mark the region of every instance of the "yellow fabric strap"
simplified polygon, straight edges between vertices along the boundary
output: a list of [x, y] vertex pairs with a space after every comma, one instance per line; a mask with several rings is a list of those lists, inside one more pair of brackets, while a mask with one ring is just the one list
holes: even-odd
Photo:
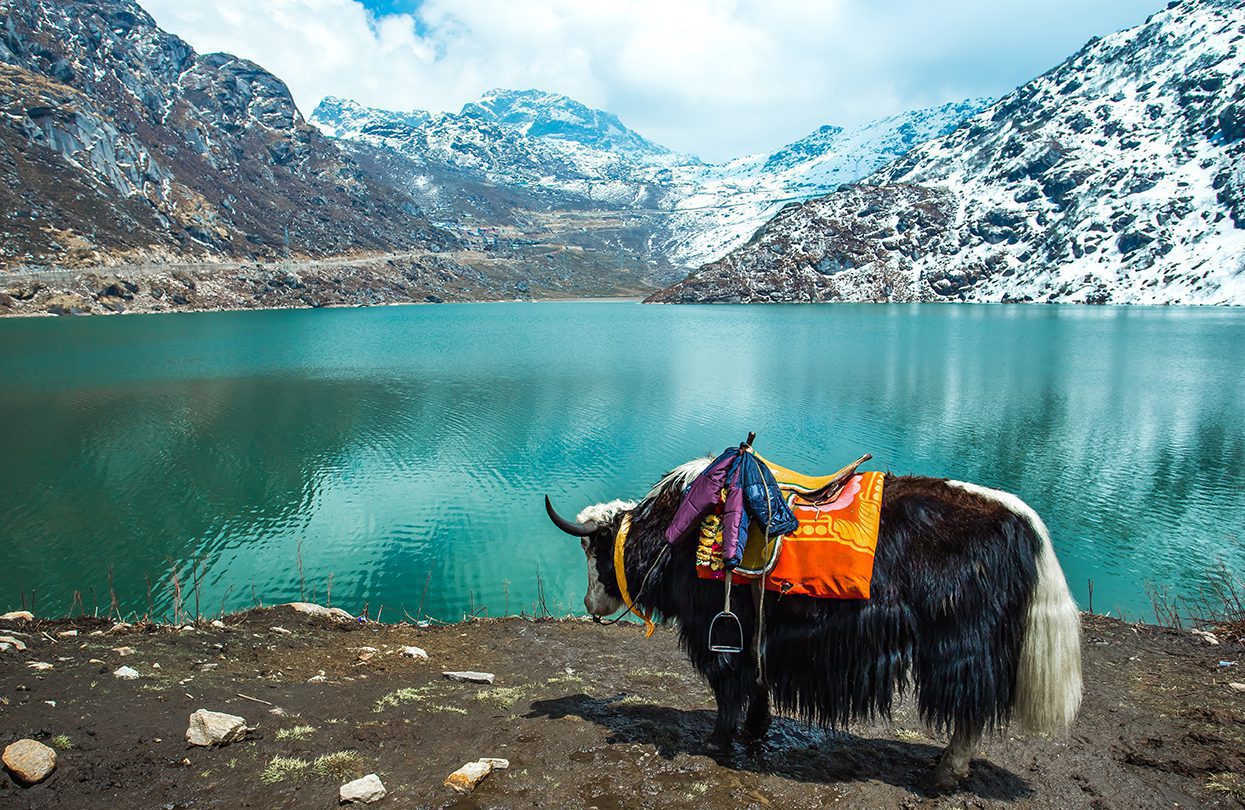
[[656, 627], [651, 619], [652, 611], [645, 613], [640, 612], [634, 605], [628, 591], [624, 562], [624, 551], [631, 524], [630, 515], [626, 514], [623, 518], [615, 538], [614, 551], [614, 564], [617, 582], [622, 599], [629, 611], [644, 621], [646, 628], [645, 637], [651, 637]]

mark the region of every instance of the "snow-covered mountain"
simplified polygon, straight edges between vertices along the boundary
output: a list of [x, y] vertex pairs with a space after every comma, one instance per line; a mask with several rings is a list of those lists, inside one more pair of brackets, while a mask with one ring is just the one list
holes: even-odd
[[1238, 0], [1180, 0], [1134, 28], [1092, 41], [1062, 64], [995, 103], [955, 131], [917, 147], [860, 183], [782, 211], [744, 246], [651, 298], [656, 301], [962, 300], [1245, 304], [1245, 4]]
[[350, 100], [328, 97], [317, 106], [309, 120], [324, 132], [338, 138], [388, 149], [422, 166], [466, 171], [503, 186], [538, 189], [607, 204], [639, 207], [656, 205], [660, 177], [671, 165], [696, 162], [694, 158], [678, 155], [652, 143], [622, 125], [615, 116], [589, 108], [565, 96], [544, 92], [494, 90], [475, 102], [467, 103], [459, 113], [396, 112], [364, 107]]
[[717, 165], [681, 167], [675, 172], [673, 209], [665, 249], [676, 264], [695, 267], [722, 256], [743, 244], [785, 205], [832, 192], [841, 185], [861, 179], [904, 154], [922, 142], [947, 133], [990, 103], [990, 99], [972, 99], [890, 116], [847, 130], [830, 124], [770, 154], [753, 155]]
[[617, 117], [557, 94], [534, 91], [493, 90], [457, 113], [397, 112], [364, 107], [348, 99], [325, 98], [309, 118], [325, 133], [344, 141], [385, 149], [415, 164], [420, 194], [439, 184], [441, 197], [453, 196], [446, 184], [462, 182], [464, 172], [509, 190], [544, 194], [545, 204], [597, 204], [627, 210], [647, 219], [654, 253], [678, 267], [695, 267], [742, 244], [784, 204], [817, 196], [869, 174], [929, 138], [948, 132], [989, 102], [970, 100], [892, 116], [849, 130], [828, 126], [776, 151], [712, 165], [655, 144], [624, 126]]

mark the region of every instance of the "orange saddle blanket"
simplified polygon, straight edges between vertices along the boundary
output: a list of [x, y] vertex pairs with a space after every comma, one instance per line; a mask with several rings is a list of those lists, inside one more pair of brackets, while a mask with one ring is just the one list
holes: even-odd
[[[866, 472], [853, 475], [834, 500], [820, 504], [808, 503], [792, 492], [788, 500], [800, 524], [796, 532], [782, 538], [779, 556], [772, 570], [763, 576], [766, 588], [779, 593], [838, 599], [868, 599], [879, 527], [880, 509], [885, 473]], [[722, 580], [724, 573], [720, 553], [720, 526], [710, 518], [702, 525], [697, 568], [698, 577]], [[750, 535], [742, 564], [744, 568], [763, 569], [771, 550], [765, 547], [765, 538]], [[785, 481], [783, 468], [769, 465], [780, 485], [791, 484], [793, 488], [806, 486], [805, 481]], [[735, 573], [736, 583], [747, 582], [751, 578]]]

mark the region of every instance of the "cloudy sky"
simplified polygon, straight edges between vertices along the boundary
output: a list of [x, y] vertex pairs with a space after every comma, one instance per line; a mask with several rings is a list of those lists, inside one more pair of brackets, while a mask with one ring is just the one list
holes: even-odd
[[647, 0], [139, 0], [161, 26], [189, 41], [199, 52], [226, 51], [253, 59], [285, 80], [305, 114], [325, 95], [347, 96], [367, 105], [396, 109], [455, 110], [492, 87], [553, 90], [618, 114], [627, 125], [661, 144], [713, 160], [775, 149], [826, 123], [850, 125], [908, 109], [974, 96], [999, 96], [1062, 61], [1090, 38], [1135, 25], [1166, 3], [1160, 0]]

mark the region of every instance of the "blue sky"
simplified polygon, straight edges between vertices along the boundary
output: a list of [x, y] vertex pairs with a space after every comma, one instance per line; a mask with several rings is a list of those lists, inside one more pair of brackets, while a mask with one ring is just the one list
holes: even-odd
[[186, 39], [200, 51], [223, 50], [253, 59], [285, 80], [305, 114], [325, 95], [347, 96], [368, 105], [399, 109], [455, 110], [493, 87], [557, 91], [618, 114], [627, 125], [659, 143], [713, 160], [770, 151], [827, 123], [849, 126], [904, 110], [978, 96], [999, 96], [1059, 63], [1091, 38], [1136, 25], [1166, 4], [1158, 0], [739, 0], [205, 0], [140, 0], [162, 26]]

